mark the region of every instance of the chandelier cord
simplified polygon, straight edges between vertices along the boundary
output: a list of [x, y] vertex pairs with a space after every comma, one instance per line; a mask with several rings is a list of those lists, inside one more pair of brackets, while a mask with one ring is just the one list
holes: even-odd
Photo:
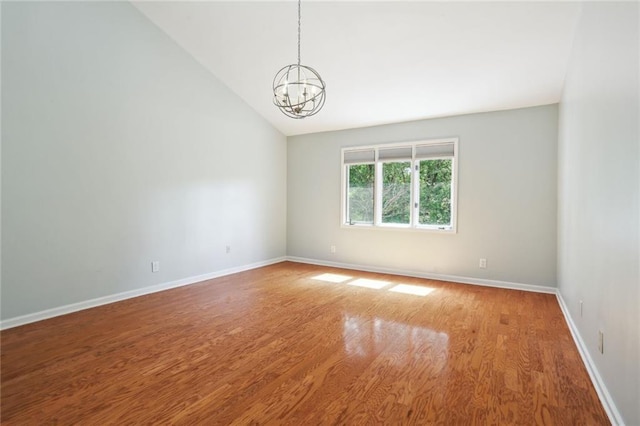
[[301, 0], [298, 0], [298, 66], [300, 66], [301, 61], [300, 57], [301, 57], [300, 53], [301, 49]]

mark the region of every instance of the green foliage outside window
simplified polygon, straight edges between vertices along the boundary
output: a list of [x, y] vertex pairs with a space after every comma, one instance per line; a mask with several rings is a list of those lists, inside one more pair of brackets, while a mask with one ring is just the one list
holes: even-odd
[[[419, 194], [418, 223], [422, 225], [451, 225], [451, 193], [452, 159], [419, 160]], [[411, 196], [411, 179], [412, 175], [411, 162], [387, 162], [382, 164], [382, 208], [381, 217], [383, 223], [410, 224]], [[374, 164], [360, 164], [348, 166], [348, 223], [374, 223], [374, 204], [375, 168]]]
[[411, 162], [392, 162], [382, 164], [382, 178], [383, 182], [382, 201], [382, 223], [410, 224], [411, 182]]
[[373, 223], [374, 219], [374, 190], [375, 168], [373, 164], [361, 164], [349, 166], [348, 199], [349, 206], [348, 213], [348, 223]]
[[452, 167], [452, 160], [448, 159], [439, 159], [435, 160], [426, 160], [420, 161], [419, 200], [419, 224], [438, 225], [449, 225], [451, 222], [451, 189]]

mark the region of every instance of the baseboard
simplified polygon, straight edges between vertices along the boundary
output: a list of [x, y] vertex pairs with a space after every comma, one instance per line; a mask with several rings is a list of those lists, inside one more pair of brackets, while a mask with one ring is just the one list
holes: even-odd
[[186, 278], [165, 283], [158, 284], [142, 288], [101, 297], [58, 307], [34, 313], [7, 319], [0, 322], [0, 330], [7, 329], [79, 311], [136, 297], [161, 291], [188, 285], [265, 266], [285, 261], [285, 256], [268, 260], [226, 269], [206, 274]]
[[285, 256], [196, 276], [159, 284], [67, 305], [0, 321], [0, 330], [3, 330], [99, 306], [165, 290], [175, 288], [282, 262], [287, 261], [346, 269], [406, 276], [477, 285], [537, 292], [542, 293], [555, 294], [572, 336], [595, 389], [612, 424], [617, 425], [624, 425], [624, 421], [596, 367], [560, 293], [556, 288], [518, 283], [474, 278], [450, 275], [436, 274], [396, 269], [327, 261], [291, 256]]
[[560, 293], [557, 288], [517, 283], [449, 275], [435, 274], [403, 270], [391, 268], [374, 267], [366, 265], [359, 265], [290, 256], [286, 256], [287, 261], [346, 269], [406, 276], [469, 284], [553, 294], [557, 297], [560, 307], [590, 378], [602, 404], [612, 424], [623, 426], [624, 421], [601, 377], [574, 322]]
[[347, 269], [399, 275], [486, 286], [555, 294], [556, 288], [525, 284], [449, 275], [434, 274], [389, 268], [376, 267], [318, 260], [291, 256], [276, 258], [241, 266], [146, 287], [88, 300], [41, 311], [0, 321], [0, 330], [7, 329], [82, 310], [161, 291], [187, 285], [281, 262], [286, 260], [294, 262], [303, 263]]
[[438, 274], [421, 272], [391, 268], [377, 267], [365, 265], [350, 264], [320, 260], [291, 256], [287, 256], [286, 260], [294, 262], [333, 267], [345, 269], [406, 276], [467, 284], [511, 289], [550, 294], [556, 294], [556, 287], [550, 287], [510, 282], [450, 275]]
[[569, 310], [559, 290], [556, 294], [558, 301], [575, 343], [592, 382], [602, 404], [609, 418], [610, 422], [614, 425], [624, 425], [624, 421], [613, 400], [592, 359], [585, 343], [569, 312]]

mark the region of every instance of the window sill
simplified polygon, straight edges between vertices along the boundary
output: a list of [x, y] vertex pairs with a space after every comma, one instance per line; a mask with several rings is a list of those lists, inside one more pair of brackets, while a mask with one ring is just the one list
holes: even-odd
[[423, 226], [413, 227], [406, 225], [402, 225], [386, 224], [382, 225], [364, 224], [355, 224], [351, 225], [344, 223], [341, 224], [341, 228], [346, 229], [374, 230], [391, 231], [411, 232], [428, 233], [456, 234], [457, 230], [454, 228], [448, 228], [442, 229], [435, 227], [425, 227]]

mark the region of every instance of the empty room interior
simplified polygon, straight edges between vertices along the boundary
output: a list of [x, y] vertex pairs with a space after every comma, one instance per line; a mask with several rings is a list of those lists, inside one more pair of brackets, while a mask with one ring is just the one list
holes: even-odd
[[28, 1], [1, 1], [1, 250], [0, 254], [1, 424], [243, 424], [338, 425], [471, 424], [640, 425], [640, 2], [629, 2], [285, 1]]

